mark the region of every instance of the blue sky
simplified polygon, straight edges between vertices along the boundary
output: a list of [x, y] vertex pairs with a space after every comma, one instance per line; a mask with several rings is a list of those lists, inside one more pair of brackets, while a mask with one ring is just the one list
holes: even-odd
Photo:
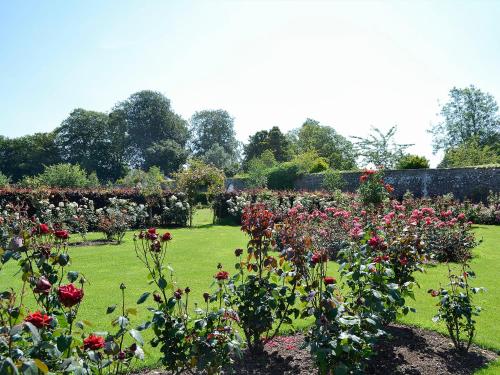
[[254, 131], [278, 125], [285, 131], [297, 127], [309, 116], [331, 126], [345, 136], [366, 134], [372, 125], [384, 129], [398, 124], [398, 141], [416, 144], [410, 151], [431, 157], [434, 166], [440, 157], [432, 155], [430, 136], [424, 131], [437, 121], [438, 101], [444, 102], [451, 87], [473, 84], [500, 98], [500, 1], [211, 1], [5, 1], [0, 2], [0, 134], [11, 137], [54, 129], [76, 107], [108, 112], [115, 103], [142, 89], [153, 89], [161, 92], [171, 99], [174, 110], [188, 120], [195, 110], [222, 108], [234, 115], [238, 138], [244, 142]]

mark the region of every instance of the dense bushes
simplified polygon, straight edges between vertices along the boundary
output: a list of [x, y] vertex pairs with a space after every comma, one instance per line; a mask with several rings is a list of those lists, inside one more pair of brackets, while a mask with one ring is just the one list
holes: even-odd
[[83, 232], [89, 230], [98, 230], [97, 210], [104, 209], [110, 206], [110, 202], [115, 199], [127, 201], [139, 208], [147, 210], [148, 218], [132, 222], [132, 227], [140, 227], [146, 224], [153, 225], [172, 225], [183, 226], [187, 225], [189, 218], [189, 204], [185, 194], [162, 190], [156, 195], [147, 195], [145, 191], [140, 189], [120, 188], [108, 189], [104, 188], [92, 189], [47, 189], [4, 188], [0, 190], [0, 207], [4, 207], [9, 204], [17, 205], [22, 204], [29, 215], [35, 215], [51, 223], [62, 223], [75, 233], [75, 231]]

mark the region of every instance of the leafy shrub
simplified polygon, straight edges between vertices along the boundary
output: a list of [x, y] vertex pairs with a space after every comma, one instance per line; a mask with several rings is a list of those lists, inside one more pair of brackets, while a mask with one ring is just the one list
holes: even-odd
[[309, 170], [309, 173], [319, 173], [328, 170], [329, 166], [328, 161], [324, 158], [318, 157], [320, 158], [315, 159], [312, 164]]
[[359, 196], [362, 203], [366, 205], [374, 205], [376, 206], [382, 204], [388, 197], [389, 193], [393, 191], [392, 186], [384, 183], [383, 178], [383, 174], [381, 171], [371, 170], [365, 170], [363, 174], [360, 177], [360, 185], [358, 191]]
[[48, 187], [71, 188], [82, 188], [95, 187], [99, 186], [99, 182], [95, 173], [88, 174], [78, 165], [74, 165], [66, 163], [62, 163], [60, 164], [46, 166], [43, 172], [37, 176], [25, 178], [21, 183], [21, 185], [29, 187]]
[[212, 165], [208, 165], [201, 161], [197, 160], [191, 160], [189, 168], [175, 174], [176, 183], [176, 187], [180, 192], [185, 193], [189, 203], [189, 222], [191, 227], [195, 207], [197, 203], [197, 197], [202, 193], [209, 204], [211, 204], [215, 196], [224, 189], [224, 181], [225, 179], [224, 172]]
[[269, 170], [267, 179], [268, 181], [267, 185], [269, 189], [280, 190], [293, 189], [295, 180], [299, 177], [299, 167], [296, 163], [290, 162], [285, 162]]
[[128, 230], [133, 226], [143, 226], [147, 217], [147, 213], [143, 205], [137, 205], [134, 203], [127, 200], [115, 198], [110, 198], [110, 203], [107, 207], [96, 210], [99, 230], [103, 232], [108, 240], [113, 240], [119, 243], [121, 242], [127, 230]]
[[426, 169], [430, 167], [429, 160], [423, 156], [407, 154], [405, 155], [399, 159], [396, 165], [396, 169]]
[[329, 169], [325, 171], [322, 186], [324, 189], [330, 192], [333, 192], [337, 190], [341, 190], [345, 185], [346, 183], [342, 176], [342, 174], [338, 171], [333, 169]]
[[[290, 316], [294, 313], [298, 316], [298, 311], [294, 306], [296, 300], [295, 287], [290, 288], [285, 282], [292, 273], [286, 272], [286, 266], [280, 268], [284, 263], [284, 258], [279, 261], [269, 254], [272, 248], [272, 238], [274, 223], [274, 215], [261, 204], [256, 204], [245, 207], [242, 222], [242, 228], [250, 237], [247, 249], [247, 256], [243, 257], [243, 249], [236, 249], [235, 256], [240, 260], [236, 264], [237, 273], [230, 281], [230, 289], [232, 293], [232, 303], [239, 317], [239, 323], [245, 335], [249, 350], [254, 353], [262, 352], [264, 342], [274, 337], [283, 322], [291, 323]], [[277, 328], [271, 333], [272, 327], [276, 322]], [[262, 336], [266, 334], [265, 341]]]
[[448, 264], [448, 270], [449, 288], [446, 289], [442, 287], [437, 290], [429, 290], [428, 292], [434, 297], [439, 297], [438, 305], [439, 309], [437, 314], [432, 320], [436, 322], [441, 321], [445, 323], [449, 334], [456, 349], [467, 352], [472, 342], [475, 332], [475, 323], [474, 316], [477, 316], [481, 310], [478, 306], [474, 305], [472, 299], [475, 294], [485, 289], [483, 288], [472, 288], [469, 284], [469, 279], [474, 278], [475, 274], [466, 263], [462, 263], [459, 274], [454, 274]]
[[[189, 286], [183, 290], [175, 287], [175, 282], [173, 278], [173, 270], [164, 266], [167, 246], [172, 237], [168, 232], [159, 235], [155, 228], [151, 228], [141, 233], [134, 240], [136, 255], [148, 270], [150, 278], [157, 289], [153, 293], [153, 298], [156, 306], [148, 309], [152, 314], [151, 319], [142, 325], [141, 329], [152, 327], [155, 336], [151, 341], [152, 347], [159, 347], [162, 355], [162, 362], [168, 370], [178, 373], [185, 369], [190, 370], [194, 367], [201, 371], [206, 369], [209, 374], [218, 374], [224, 366], [232, 363], [232, 356], [239, 353], [240, 342], [232, 326], [236, 315], [232, 310], [225, 307], [227, 283], [227, 272], [219, 270], [214, 277], [218, 286], [214, 294], [205, 293], [204, 298], [206, 305], [206, 310], [196, 308], [197, 319], [191, 317], [188, 302], [190, 291]], [[138, 298], [137, 304], [143, 304], [152, 292], [146, 292]], [[212, 302], [218, 307], [209, 308]]]
[[0, 173], [0, 188], [3, 188], [8, 186], [10, 182], [10, 178], [2, 173], [1, 171]]

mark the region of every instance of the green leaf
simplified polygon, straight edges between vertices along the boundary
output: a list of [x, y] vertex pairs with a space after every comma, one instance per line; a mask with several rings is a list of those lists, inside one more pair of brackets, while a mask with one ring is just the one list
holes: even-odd
[[142, 336], [138, 330], [133, 329], [129, 331], [129, 333], [136, 341], [142, 345], [144, 345], [144, 342]]
[[38, 359], [34, 359], [34, 362], [36, 366], [39, 370], [45, 374], [47, 374], [49, 370], [47, 365], [45, 363]]
[[108, 307], [107, 306], [106, 314], [111, 314], [116, 309], [117, 305], [115, 304], [113, 305], [112, 305]]
[[[144, 303], [149, 296], [151, 294], [148, 292], [146, 292], [142, 294], [137, 301], [137, 304], [141, 304]], [[162, 280], [161, 278], [160, 280]]]

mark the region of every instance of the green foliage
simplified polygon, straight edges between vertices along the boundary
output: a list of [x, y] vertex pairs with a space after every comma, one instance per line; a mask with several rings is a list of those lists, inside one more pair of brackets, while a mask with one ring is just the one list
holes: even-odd
[[332, 169], [325, 170], [322, 186], [324, 189], [330, 192], [334, 192], [335, 191], [340, 190], [344, 187], [346, 183], [340, 172], [336, 170]]
[[0, 188], [6, 187], [8, 186], [10, 182], [10, 178], [2, 173], [1, 171], [0, 173]]
[[371, 165], [378, 168], [390, 169], [394, 168], [397, 161], [402, 158], [406, 149], [413, 144], [399, 144], [395, 142], [394, 138], [397, 130], [397, 126], [392, 126], [385, 134], [377, 128], [372, 128], [372, 132], [366, 138], [355, 136], [351, 137], [358, 140], [355, 143], [357, 154], [363, 158], [364, 166]]
[[114, 181], [123, 175], [125, 170], [125, 162], [124, 158], [125, 144], [125, 130], [116, 122], [110, 121], [110, 117], [106, 114], [101, 112], [89, 111], [80, 108], [72, 111], [69, 115], [56, 130], [55, 144], [61, 157], [65, 162], [73, 164], [78, 164], [87, 171], [95, 172], [100, 179], [104, 181]]
[[321, 157], [314, 160], [312, 165], [309, 171], [311, 173], [319, 173], [327, 170], [329, 167], [328, 163], [325, 158], [321, 158]]
[[217, 143], [215, 143], [201, 156], [202, 160], [206, 163], [214, 166], [224, 171], [225, 175], [229, 177], [234, 175], [239, 169], [239, 164], [237, 160], [225, 151], [225, 149]]
[[192, 159], [188, 168], [174, 175], [175, 178], [176, 188], [187, 195], [190, 206], [190, 225], [192, 225], [192, 219], [196, 203], [200, 194], [204, 196], [207, 202], [210, 204], [217, 193], [223, 191], [225, 178], [223, 171], [211, 165], [207, 165], [203, 161]]
[[55, 137], [55, 133], [37, 133], [32, 135], [27, 135], [22, 137], [11, 139], [0, 136], [0, 171], [6, 175], [11, 177], [13, 182], [17, 182], [26, 176], [33, 176], [42, 172], [45, 165], [50, 165], [58, 163], [61, 161], [58, 150], [54, 141]]
[[329, 165], [333, 168], [341, 170], [349, 170], [356, 167], [356, 156], [351, 142], [339, 134], [330, 126], [321, 125], [318, 121], [311, 119], [307, 119], [301, 127], [293, 131], [291, 135], [294, 141], [298, 154], [312, 152], [316, 152], [319, 157], [325, 158]]
[[500, 117], [498, 113], [498, 107], [497, 103], [492, 95], [484, 92], [472, 85], [465, 88], [452, 88], [449, 93], [449, 101], [441, 107], [441, 111], [442, 121], [431, 128], [430, 133], [434, 136], [433, 145], [435, 150], [447, 150], [456, 148], [468, 142], [472, 139], [475, 139], [480, 147], [488, 145], [498, 149], [500, 141]]
[[289, 161], [292, 157], [293, 154], [292, 145], [288, 137], [282, 133], [279, 127], [274, 126], [270, 131], [264, 130], [256, 132], [254, 135], [250, 136], [249, 141], [244, 147], [244, 151], [245, 155], [244, 162], [245, 169], [248, 169], [249, 163], [252, 159], [259, 158], [267, 150], [271, 151], [276, 161], [281, 162]]
[[396, 168], [397, 169], [425, 169], [429, 168], [429, 160], [423, 156], [408, 154], [407, 154], [403, 156], [397, 161]]
[[46, 166], [44, 171], [37, 176], [25, 178], [22, 183], [22, 185], [33, 187], [48, 187], [71, 188], [82, 188], [95, 187], [99, 186], [99, 182], [95, 173], [88, 174], [78, 165], [74, 165], [67, 163], [61, 163], [53, 165]]
[[295, 180], [300, 176], [300, 170], [299, 165], [293, 162], [284, 162], [268, 170], [267, 187], [274, 190], [282, 190], [293, 189]]
[[[132, 167], [144, 169], [157, 164], [165, 173], [171, 173], [178, 170], [185, 154], [184, 150], [189, 136], [186, 121], [172, 111], [170, 100], [158, 92], [145, 90], [133, 94], [126, 100], [116, 105], [110, 116], [126, 130], [128, 136], [127, 141], [127, 161]], [[173, 161], [168, 161], [173, 155]]]
[[[202, 158], [216, 145], [222, 148], [225, 154], [224, 156], [228, 165], [237, 162], [238, 156], [238, 148], [239, 146], [234, 128], [234, 120], [227, 111], [220, 109], [218, 110], [205, 110], [196, 112], [191, 118], [190, 124], [192, 151], [196, 157]], [[223, 166], [213, 164], [222, 170]]]
[[449, 148], [445, 153], [443, 159], [439, 165], [440, 168], [450, 168], [496, 164], [500, 163], [500, 151], [496, 150], [489, 145], [481, 146], [477, 139], [473, 138], [458, 146], [453, 148]]
[[358, 189], [359, 198], [363, 204], [368, 205], [372, 205], [376, 206], [381, 204], [388, 199], [389, 195], [389, 191], [391, 191], [392, 187], [384, 183], [383, 176], [383, 172], [374, 170], [366, 170], [360, 177], [360, 185]]
[[481, 308], [473, 304], [473, 295], [485, 289], [483, 288], [472, 288], [469, 284], [469, 279], [474, 278], [475, 274], [466, 263], [462, 263], [461, 274], [454, 274], [448, 265], [449, 288], [446, 289], [442, 287], [437, 290], [432, 290], [427, 291], [434, 297], [439, 297], [439, 311], [433, 319], [434, 322], [442, 321], [446, 324], [447, 330], [456, 349], [467, 352], [469, 349], [475, 333], [475, 327], [476, 323], [474, 317], [479, 315]]

